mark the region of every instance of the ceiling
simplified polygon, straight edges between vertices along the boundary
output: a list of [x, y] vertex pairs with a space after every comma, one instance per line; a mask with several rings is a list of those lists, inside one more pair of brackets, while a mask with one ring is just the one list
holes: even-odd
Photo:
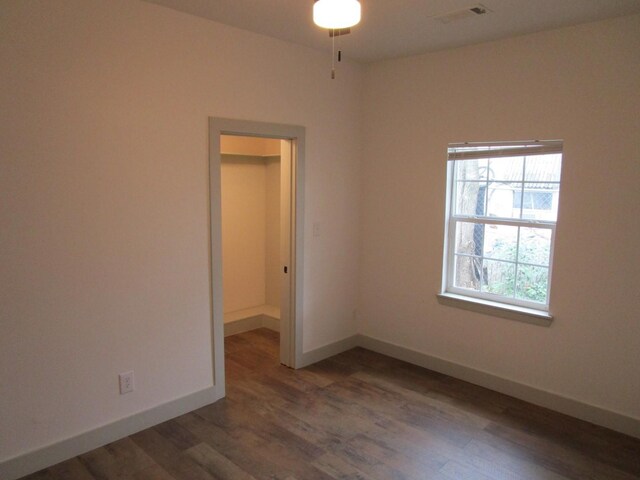
[[[640, 12], [640, 0], [362, 0], [362, 22], [353, 28], [351, 34], [336, 39], [345, 56], [361, 62], [369, 62], [439, 50], [487, 41]], [[311, 19], [313, 0], [145, 0], [153, 3], [243, 29], [317, 49], [328, 50], [332, 47], [327, 31], [314, 25]], [[493, 11], [486, 15], [475, 15], [445, 24], [434, 17], [472, 7], [479, 3]]]

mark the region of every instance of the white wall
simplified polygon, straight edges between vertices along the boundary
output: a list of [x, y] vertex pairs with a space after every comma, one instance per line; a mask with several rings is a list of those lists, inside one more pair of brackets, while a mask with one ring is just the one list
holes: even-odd
[[221, 153], [226, 154], [252, 155], [261, 156], [280, 155], [280, 140], [269, 138], [241, 136], [237, 135], [221, 135], [220, 141], [221, 149]]
[[223, 155], [221, 167], [222, 243], [223, 265], [223, 305], [225, 313], [232, 312], [266, 304], [266, 214], [267, 208], [266, 199], [267, 171], [265, 160], [258, 156]]
[[[280, 302], [280, 247], [279, 243], [280, 227], [280, 156], [223, 154], [221, 166], [222, 234], [224, 313], [236, 312], [261, 306], [268, 305], [279, 308]], [[250, 148], [234, 147], [226, 151], [242, 152], [259, 150]], [[280, 149], [280, 140], [271, 140]], [[223, 136], [223, 140], [234, 137]], [[271, 151], [262, 147], [260, 151]], [[235, 137], [246, 139], [250, 137]]]
[[280, 307], [280, 159], [281, 140], [268, 138], [221, 135], [221, 185], [224, 313], [239, 313], [225, 317], [225, 322], [242, 317], [243, 311], [250, 309], [253, 316], [257, 310], [253, 307], [271, 306], [262, 311], [274, 315]]
[[[304, 352], [356, 333], [352, 315], [357, 295], [361, 68], [343, 61], [338, 80], [329, 79], [326, 54], [229, 27], [147, 3], [129, 0], [4, 0], [0, 9], [0, 225], [0, 325], [0, 461], [205, 388], [212, 384], [210, 335], [207, 117], [214, 116], [306, 126]], [[119, 397], [116, 374], [132, 369], [136, 375], [136, 392]], [[314, 221], [324, 221], [323, 237], [312, 238], [310, 227]]]
[[[640, 159], [640, 15], [371, 65], [367, 68], [364, 100], [363, 201], [360, 321], [360, 333], [640, 419], [640, 321], [640, 296], [636, 294], [640, 280]], [[438, 304], [436, 297], [441, 281], [446, 150], [448, 142], [564, 138], [564, 160], [551, 301], [555, 321], [547, 328], [478, 314]]]

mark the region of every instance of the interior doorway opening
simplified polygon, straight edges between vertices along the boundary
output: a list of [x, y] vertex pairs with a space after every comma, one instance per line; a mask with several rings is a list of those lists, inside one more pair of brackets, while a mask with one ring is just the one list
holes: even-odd
[[[211, 259], [212, 357], [215, 387], [220, 396], [224, 396], [225, 365], [224, 360], [224, 336], [253, 327], [268, 328], [279, 331], [279, 359], [281, 364], [294, 368], [302, 364], [303, 212], [303, 187], [305, 131], [303, 127], [219, 118], [210, 118], [210, 175]], [[234, 215], [242, 217], [242, 213], [233, 210], [246, 203], [254, 203], [254, 209], [264, 213], [264, 222], [259, 219], [250, 227], [245, 226], [250, 213], [239, 226], [229, 227]], [[243, 183], [241, 171], [250, 172], [254, 187], [258, 178], [265, 178], [264, 186], [251, 189], [249, 185]], [[222, 257], [225, 250], [241, 262], [240, 268], [234, 272], [224, 264], [233, 261]], [[236, 176], [236, 187], [223, 185], [223, 178]], [[262, 245], [247, 237], [252, 235], [265, 240]], [[279, 192], [273, 186], [279, 176]], [[262, 199], [264, 205], [256, 207], [258, 199]], [[252, 142], [254, 151], [245, 149]], [[279, 200], [279, 206], [274, 200], [274, 194]], [[228, 281], [224, 282], [226, 268]], [[247, 176], [244, 181], [251, 184]], [[258, 245], [257, 250], [250, 245]], [[224, 232], [225, 222], [228, 231]]]
[[281, 329], [281, 285], [283, 279], [280, 238], [281, 234], [281, 195], [287, 192], [281, 192], [281, 158], [291, 147], [289, 140], [235, 135], [222, 135], [220, 140], [221, 150], [221, 193], [224, 333], [225, 337], [263, 328], [279, 333]]

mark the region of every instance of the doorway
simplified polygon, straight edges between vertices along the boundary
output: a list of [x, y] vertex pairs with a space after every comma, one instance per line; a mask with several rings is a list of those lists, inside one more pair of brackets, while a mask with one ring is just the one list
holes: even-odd
[[[282, 151], [291, 149], [290, 141], [271, 138], [221, 135], [221, 198], [222, 220], [224, 333], [226, 337], [262, 328], [280, 333], [281, 283], [286, 280], [281, 270], [282, 263], [280, 241], [281, 230], [280, 213], [281, 194], [289, 194], [281, 190], [281, 161]], [[279, 338], [278, 334], [270, 338]]]
[[[277, 278], [279, 297], [280, 364], [294, 368], [301, 363], [302, 338], [302, 271], [303, 196], [304, 148], [304, 127], [217, 118], [210, 118], [209, 126], [210, 142], [210, 175], [211, 261], [210, 268], [211, 280], [212, 340], [214, 384], [220, 395], [224, 395], [224, 354], [225, 310], [227, 314], [227, 325], [238, 319], [230, 314], [239, 304], [236, 298], [225, 295], [223, 277], [222, 188], [223, 145], [243, 137], [256, 140], [263, 139], [275, 140], [280, 147], [279, 158], [280, 182], [279, 257], [270, 270], [272, 279]], [[269, 304], [265, 302], [267, 315], [248, 321], [268, 321]], [[237, 302], [226, 309], [224, 305], [225, 296], [229, 302]], [[273, 283], [270, 288], [270, 299], [274, 294]], [[233, 327], [227, 326], [227, 332], [233, 332]], [[268, 143], [273, 147], [274, 142], [263, 142]]]

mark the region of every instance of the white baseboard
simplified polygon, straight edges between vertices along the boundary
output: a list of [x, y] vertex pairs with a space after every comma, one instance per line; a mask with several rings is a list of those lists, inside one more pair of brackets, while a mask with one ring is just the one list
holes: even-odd
[[356, 341], [357, 345], [370, 350], [475, 384], [531, 403], [635, 437], [640, 438], [640, 419], [628, 416], [528, 385], [520, 383], [440, 358], [364, 335], [358, 335]]
[[280, 318], [280, 308], [276, 306], [267, 304], [264, 304], [245, 309], [224, 313], [224, 323], [234, 322], [234, 321], [260, 315], [266, 315], [278, 319]]
[[222, 397], [213, 386], [182, 397], [85, 432], [4, 461], [0, 463], [0, 478], [4, 480], [13, 480], [66, 460], [122, 438], [217, 401]]
[[267, 328], [277, 332], [280, 332], [280, 323], [279, 319], [273, 317], [265, 314], [260, 314], [249, 317], [237, 319], [224, 324], [224, 333], [225, 337], [241, 333], [260, 328]]
[[262, 322], [262, 327], [267, 328], [276, 332], [280, 332], [280, 320], [271, 316], [267, 315], [263, 315]]
[[295, 367], [297, 368], [303, 368], [317, 362], [338, 354], [358, 346], [358, 341], [359, 335], [354, 335], [344, 339], [324, 346], [302, 354], [302, 358], [300, 364]]
[[[364, 335], [354, 335], [303, 354], [300, 368], [307, 366], [358, 346], [478, 385], [623, 433], [640, 438], [640, 419], [628, 416], [507, 379], [417, 351]], [[222, 396], [214, 386], [205, 389], [66, 439], [4, 461], [0, 463], [0, 479], [13, 480], [81, 454], [219, 400]]]

